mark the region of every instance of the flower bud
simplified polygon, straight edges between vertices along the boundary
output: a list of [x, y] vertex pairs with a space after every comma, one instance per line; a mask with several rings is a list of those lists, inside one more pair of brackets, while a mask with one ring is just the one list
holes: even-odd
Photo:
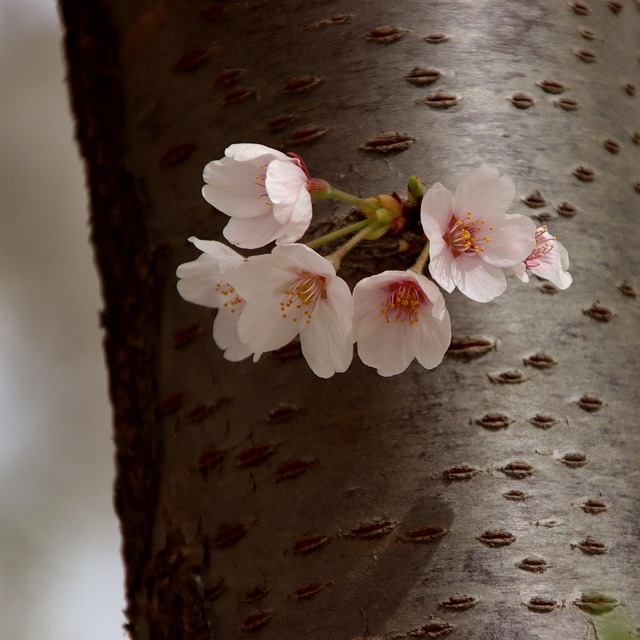
[[416, 207], [419, 205], [422, 198], [424, 194], [424, 187], [419, 177], [414, 175], [412, 175], [409, 180], [408, 185], [408, 199], [411, 206]]

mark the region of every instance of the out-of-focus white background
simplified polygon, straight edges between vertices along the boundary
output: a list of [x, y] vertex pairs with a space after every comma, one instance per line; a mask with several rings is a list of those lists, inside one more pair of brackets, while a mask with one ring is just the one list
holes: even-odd
[[0, 638], [8, 640], [117, 640], [123, 638], [123, 582], [118, 527], [112, 505], [113, 459], [111, 420], [98, 319], [100, 304], [99, 286], [90, 245], [83, 171], [74, 142], [62, 61], [61, 32], [54, 0], [0, 0]]

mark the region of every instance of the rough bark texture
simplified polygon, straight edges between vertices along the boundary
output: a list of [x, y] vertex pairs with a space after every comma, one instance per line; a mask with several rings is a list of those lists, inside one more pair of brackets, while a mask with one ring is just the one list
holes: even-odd
[[[87, 164], [93, 235], [104, 286], [106, 343], [114, 408], [118, 469], [115, 504], [122, 522], [130, 633], [137, 640], [232, 638], [253, 627], [261, 638], [347, 639], [362, 635], [389, 638], [419, 629], [418, 635], [469, 638], [579, 638], [595, 631], [575, 601], [594, 588], [622, 603], [631, 628], [640, 625], [638, 541], [638, 301], [624, 281], [638, 279], [640, 237], [633, 220], [640, 203], [639, 65], [640, 13], [635, 3], [590, 2], [585, 15], [581, 3], [488, 1], [322, 2], [201, 2], [109, 0], [81, 3], [61, 0], [78, 137]], [[574, 286], [559, 294], [542, 282], [511, 282], [507, 294], [484, 306], [454, 294], [447, 298], [455, 334], [474, 339], [454, 342], [455, 350], [435, 372], [414, 365], [403, 375], [384, 380], [360, 364], [326, 382], [315, 378], [297, 353], [267, 355], [257, 363], [227, 364], [210, 339], [211, 312], [182, 302], [175, 290], [175, 267], [196, 255], [184, 240], [190, 235], [214, 239], [226, 221], [199, 197], [201, 167], [237, 141], [253, 141], [302, 153], [312, 173], [362, 196], [402, 189], [411, 172], [452, 187], [470, 169], [485, 161], [512, 174], [523, 200], [538, 190], [544, 202], [536, 209], [519, 200], [512, 210], [545, 220], [571, 253]], [[366, 152], [366, 143], [391, 130], [409, 139], [393, 154]], [[354, 255], [352, 275], [397, 262], [365, 249]], [[433, 84], [420, 86], [404, 77], [416, 67], [440, 72]], [[539, 556], [550, 565], [545, 572], [526, 570], [529, 556]], [[323, 208], [322, 224], [341, 219], [346, 210]], [[290, 461], [300, 474], [280, 480], [279, 470]], [[548, 599], [546, 614], [530, 602], [539, 595]], [[255, 460], [243, 467], [238, 457], [252, 449]], [[468, 607], [441, 606], [464, 595]], [[445, 107], [439, 93], [449, 94], [455, 104]], [[363, 534], [375, 520], [378, 537]]]

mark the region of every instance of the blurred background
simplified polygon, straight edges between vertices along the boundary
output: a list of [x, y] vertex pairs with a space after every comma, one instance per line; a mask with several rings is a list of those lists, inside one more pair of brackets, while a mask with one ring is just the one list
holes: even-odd
[[62, 57], [61, 32], [54, 0], [0, 0], [0, 638], [8, 640], [111, 640], [123, 638], [123, 581], [118, 526], [112, 507], [113, 459], [112, 427], [98, 318], [101, 301], [89, 238], [87, 206], [83, 170], [74, 141]]

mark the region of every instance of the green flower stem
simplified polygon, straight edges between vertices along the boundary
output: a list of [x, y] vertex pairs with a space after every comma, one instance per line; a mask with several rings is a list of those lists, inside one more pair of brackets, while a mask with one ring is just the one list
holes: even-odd
[[350, 203], [356, 206], [361, 211], [367, 210], [373, 212], [375, 212], [378, 206], [361, 198], [327, 185], [327, 189], [325, 191], [311, 192], [312, 199], [324, 199], [328, 198]]
[[427, 240], [424, 248], [416, 262], [409, 270], [414, 272], [420, 275], [422, 274], [427, 261], [429, 257], [430, 245], [429, 241]]
[[364, 229], [368, 232], [370, 231], [369, 227], [377, 222], [375, 219], [366, 219], [358, 222], [315, 239], [307, 243], [310, 248], [315, 249], [325, 244]]
[[367, 221], [373, 223], [373, 224], [361, 229], [360, 231], [332, 254], [326, 257], [334, 266], [337, 272], [339, 269], [341, 260], [344, 256], [361, 242], [369, 234], [378, 226], [381, 226], [375, 221]]

